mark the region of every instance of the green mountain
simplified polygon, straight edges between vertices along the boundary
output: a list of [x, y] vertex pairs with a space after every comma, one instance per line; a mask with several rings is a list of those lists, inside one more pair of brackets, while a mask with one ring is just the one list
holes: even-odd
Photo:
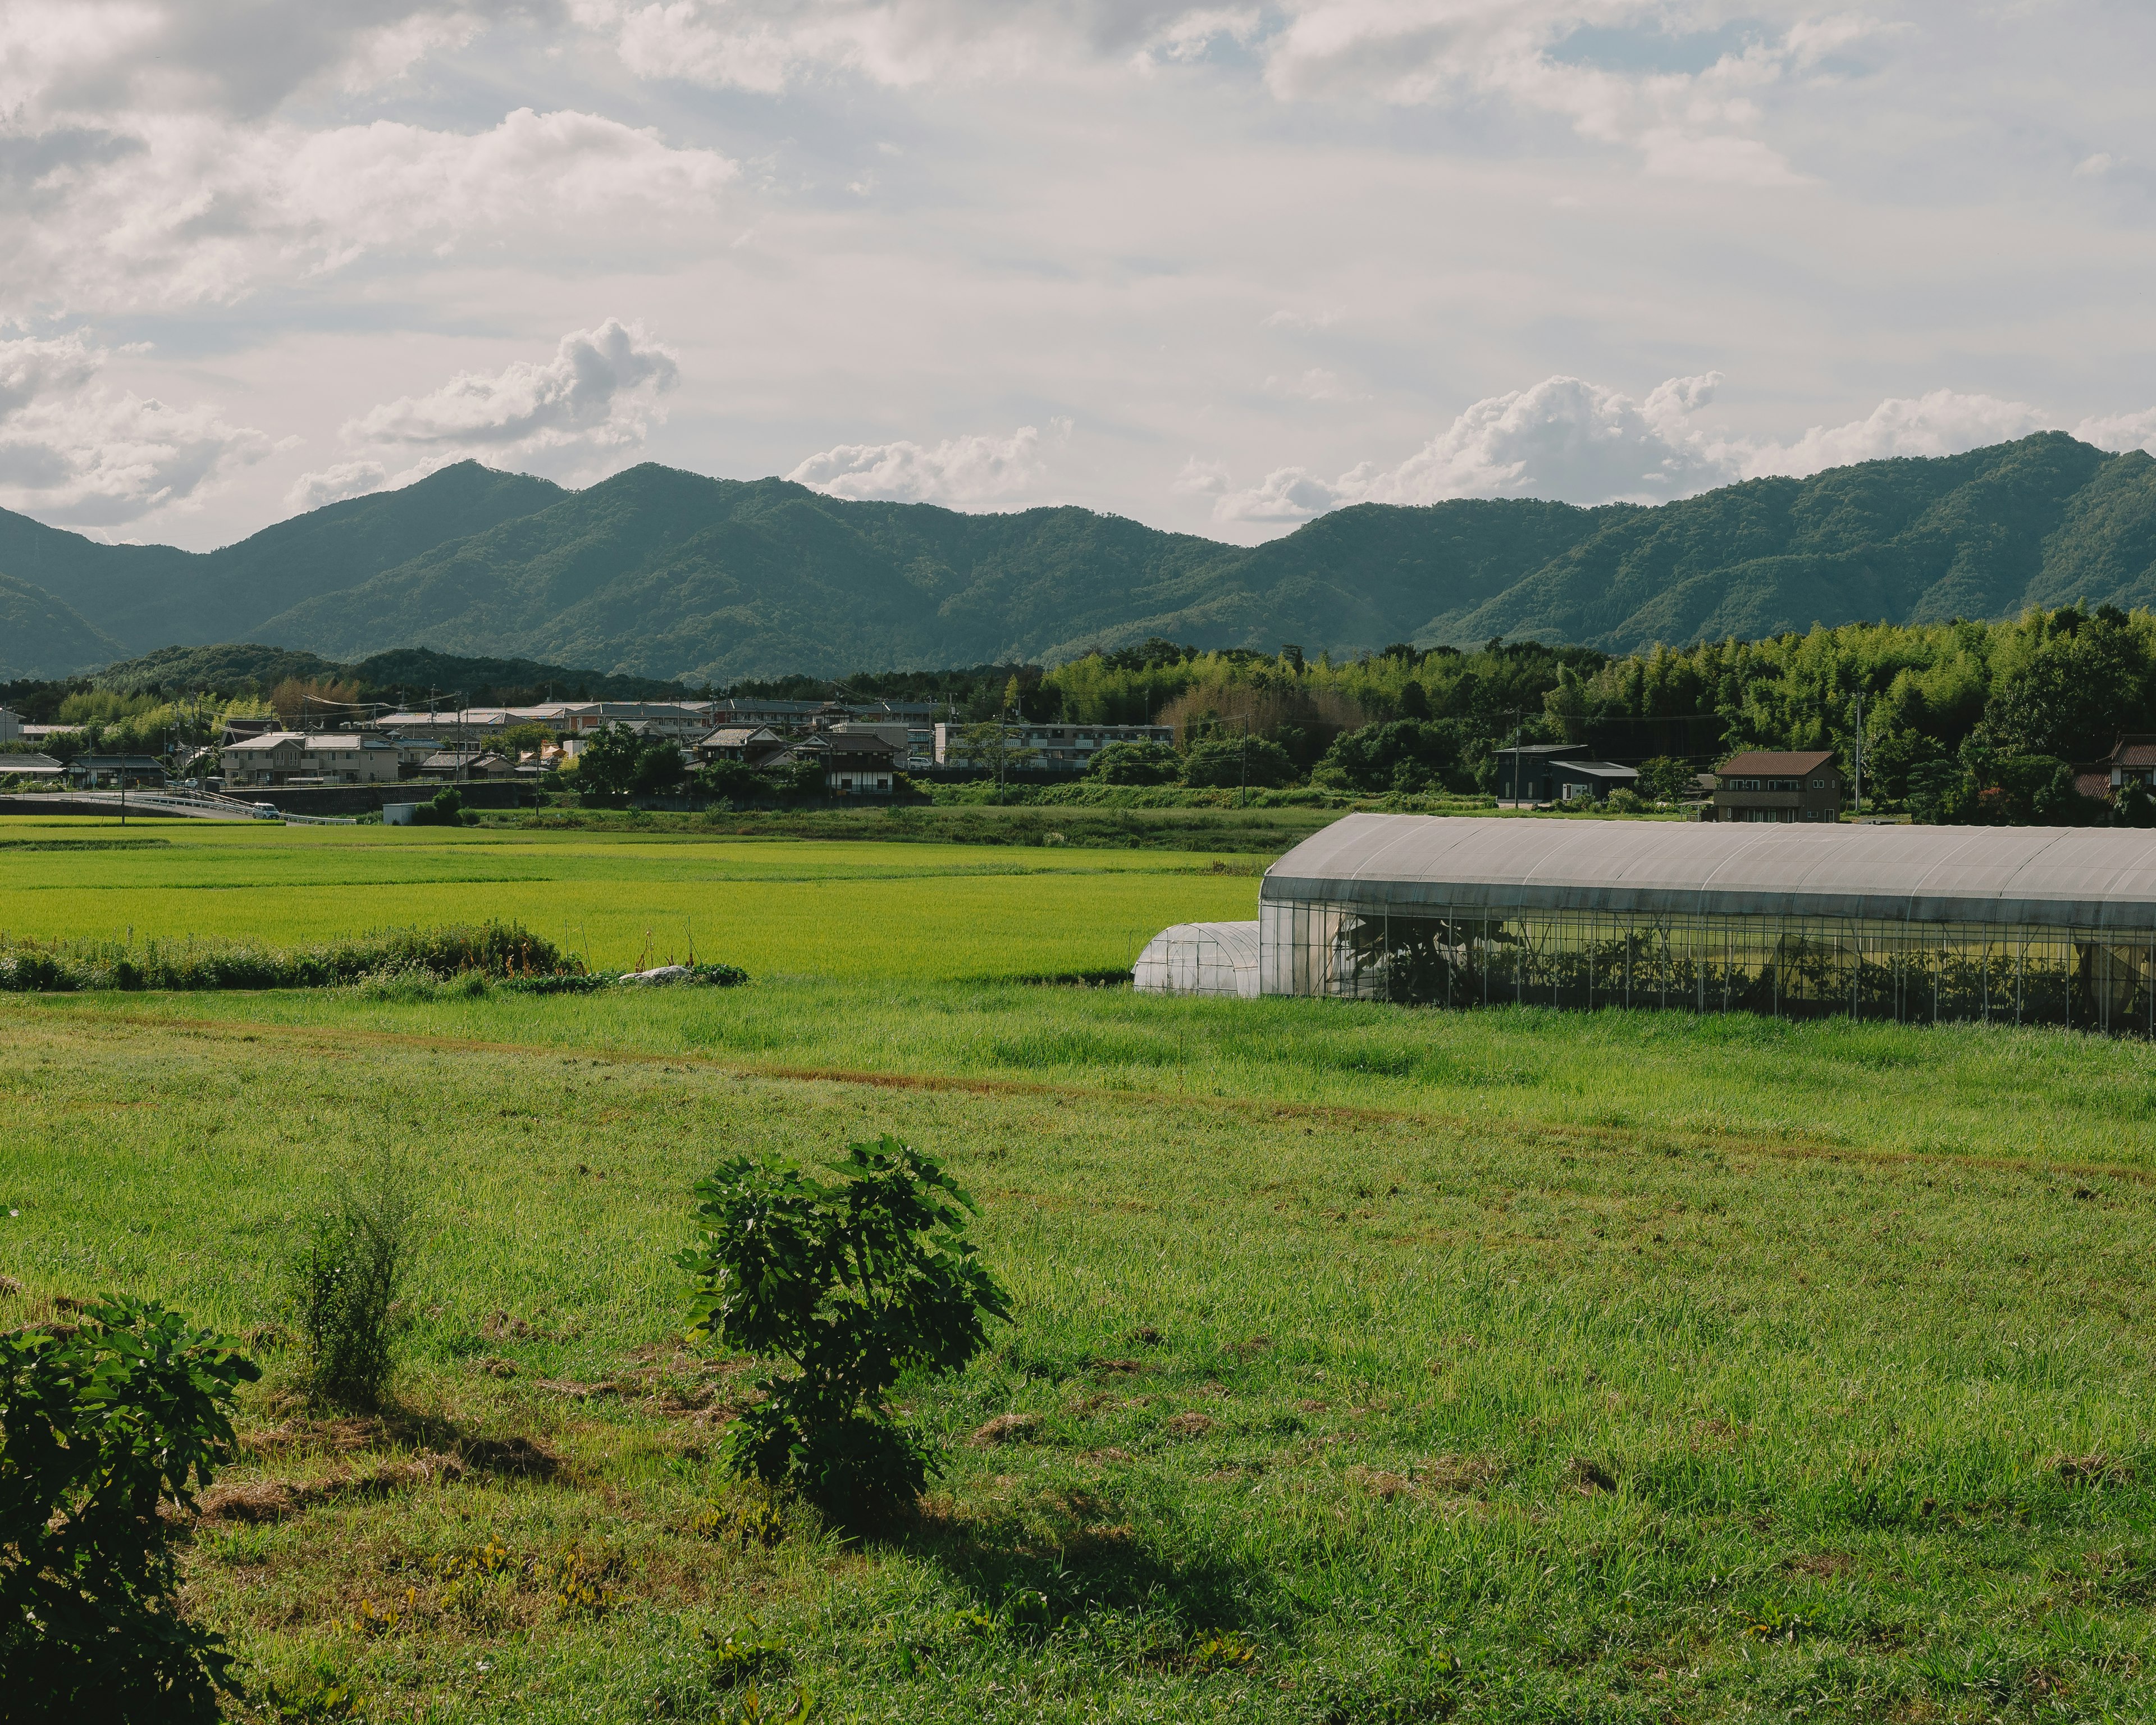
[[39, 588], [0, 573], [0, 681], [57, 675], [112, 655], [116, 644], [73, 608]]
[[90, 679], [96, 688], [126, 695], [212, 690], [223, 694], [269, 693], [285, 680], [355, 684], [362, 700], [424, 700], [431, 696], [459, 696], [472, 704], [526, 704], [549, 698], [633, 701], [678, 699], [685, 686], [670, 680], [616, 675], [525, 660], [448, 655], [418, 648], [395, 649], [348, 664], [302, 650], [248, 643], [161, 649], [140, 657], [106, 665]]
[[1851, 620], [1999, 618], [2073, 598], [2127, 607], [2156, 603], [2156, 462], [2139, 452], [2113, 456], [2056, 432], [1948, 458], [1870, 462], [1799, 479], [1761, 479], [1656, 507], [1480, 501], [1344, 509], [1251, 550], [1072, 507], [973, 516], [927, 506], [840, 501], [782, 480], [726, 481], [644, 465], [578, 493], [464, 463], [403, 490], [328, 506], [199, 557], [161, 547], [104, 547], [0, 514], [0, 572], [42, 588], [133, 653], [171, 643], [255, 640], [349, 662], [396, 647], [593, 666], [627, 676], [704, 680], [1060, 658], [1159, 634], [1199, 644], [1354, 652], [1398, 640], [1462, 645], [1502, 635], [1629, 649], [1733, 635], [1753, 638]]

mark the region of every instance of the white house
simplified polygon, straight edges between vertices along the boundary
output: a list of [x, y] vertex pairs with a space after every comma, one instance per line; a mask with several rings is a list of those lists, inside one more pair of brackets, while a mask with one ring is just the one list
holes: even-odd
[[382, 737], [357, 733], [306, 733], [274, 732], [225, 746], [221, 752], [226, 788], [276, 786], [303, 782], [328, 784], [366, 784], [395, 782], [399, 777], [398, 745]]

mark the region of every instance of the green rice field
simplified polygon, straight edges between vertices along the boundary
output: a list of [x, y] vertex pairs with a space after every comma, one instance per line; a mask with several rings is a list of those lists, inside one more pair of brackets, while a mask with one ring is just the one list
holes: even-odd
[[[444, 919], [585, 894], [597, 955], [626, 963], [660, 904], [727, 901], [698, 954], [747, 964], [743, 988], [536, 998], [451, 988], [0, 998], [0, 1326], [107, 1288], [156, 1294], [252, 1341], [270, 1373], [245, 1401], [243, 1456], [188, 1538], [187, 1607], [231, 1636], [252, 1689], [234, 1717], [551, 1722], [815, 1718], [870, 1721], [1626, 1721], [2146, 1719], [2156, 1708], [2155, 1054], [2061, 1031], [1162, 999], [1022, 980], [1126, 963], [1128, 928], [1251, 912], [1255, 882], [1202, 855], [686, 840], [452, 833], [401, 850], [372, 829], [212, 834], [148, 851], [0, 851], [0, 922], [38, 935], [269, 932], [222, 916], [259, 890], [289, 937]], [[771, 1517], [715, 1465], [741, 1372], [680, 1342], [690, 1185], [723, 1155], [770, 1150], [810, 1162], [885, 1130], [942, 1155], [982, 1205], [976, 1235], [1015, 1312], [963, 1377], [905, 1388], [946, 1461], [914, 1527], [849, 1543], [794, 1504]], [[428, 1197], [406, 1363], [383, 1418], [336, 1420], [298, 1401], [276, 1263], [336, 1174], [387, 1148]], [[752, 1688], [715, 1667], [707, 1649], [729, 1635], [766, 1649]], [[571, 1600], [543, 1582], [572, 1558], [598, 1590]]]
[[[608, 968], [698, 956], [740, 964], [757, 974], [974, 977], [1060, 973], [1128, 966], [1144, 940], [1170, 922], [1254, 916], [1260, 859], [1166, 851], [965, 846], [901, 842], [733, 839], [485, 828], [301, 827], [175, 821], [121, 831], [116, 822], [11, 820], [0, 829], [0, 937], [238, 937], [294, 942], [395, 926], [428, 926], [495, 917], [516, 921]], [[37, 848], [71, 840], [140, 848]]]

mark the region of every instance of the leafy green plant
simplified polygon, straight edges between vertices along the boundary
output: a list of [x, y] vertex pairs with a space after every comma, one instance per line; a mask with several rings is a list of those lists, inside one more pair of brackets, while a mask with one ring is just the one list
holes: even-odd
[[296, 1321], [307, 1350], [307, 1388], [318, 1404], [364, 1411], [379, 1406], [393, 1371], [400, 1331], [398, 1295], [416, 1252], [418, 1200], [406, 1172], [385, 1155], [372, 1166], [365, 1182], [345, 1181], [327, 1212], [314, 1218], [290, 1266]]
[[780, 1641], [760, 1637], [753, 1627], [741, 1632], [728, 1632], [722, 1637], [708, 1629], [701, 1632], [707, 1653], [707, 1674], [713, 1686], [732, 1690], [762, 1682], [786, 1673], [793, 1665], [793, 1655]]
[[692, 1337], [775, 1362], [757, 1382], [764, 1399], [747, 1409], [727, 1435], [723, 1458], [735, 1475], [801, 1492], [844, 1526], [861, 1528], [890, 1522], [909, 1511], [926, 1483], [933, 1455], [923, 1439], [901, 1423], [888, 1400], [894, 1384], [908, 1372], [939, 1375], [961, 1371], [985, 1344], [985, 1320], [1009, 1318], [1009, 1300], [963, 1235], [974, 1204], [934, 1159], [886, 1134], [874, 1144], [850, 1143], [837, 1182], [824, 1182], [778, 1158], [734, 1158], [696, 1189], [700, 1235], [675, 1260], [694, 1276]]
[[0, 1654], [8, 1717], [161, 1722], [216, 1718], [230, 1662], [219, 1638], [179, 1615], [167, 1510], [184, 1510], [234, 1450], [230, 1416], [238, 1385], [259, 1378], [259, 1368], [207, 1332], [191, 1330], [182, 1315], [135, 1298], [116, 1298], [89, 1307], [80, 1326], [0, 1337]]

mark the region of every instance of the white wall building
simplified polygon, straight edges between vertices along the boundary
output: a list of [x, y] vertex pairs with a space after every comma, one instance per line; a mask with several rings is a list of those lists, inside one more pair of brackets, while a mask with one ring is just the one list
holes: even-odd
[[301, 783], [345, 785], [393, 783], [399, 778], [399, 749], [388, 738], [354, 732], [311, 734], [277, 732], [225, 746], [220, 752], [226, 788], [275, 786]]

